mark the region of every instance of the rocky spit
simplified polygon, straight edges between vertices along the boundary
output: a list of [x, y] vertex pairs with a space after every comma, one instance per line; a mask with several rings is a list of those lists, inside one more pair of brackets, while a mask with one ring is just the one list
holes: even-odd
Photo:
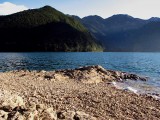
[[75, 69], [51, 71], [30, 71], [26, 70], [12, 71], [0, 73], [0, 120], [160, 120], [160, 101], [146, 95], [139, 95], [129, 91], [117, 89], [112, 83], [117, 82], [122, 82], [127, 79], [134, 80], [147, 80], [147, 78], [123, 72], [107, 70], [100, 66], [89, 66]]

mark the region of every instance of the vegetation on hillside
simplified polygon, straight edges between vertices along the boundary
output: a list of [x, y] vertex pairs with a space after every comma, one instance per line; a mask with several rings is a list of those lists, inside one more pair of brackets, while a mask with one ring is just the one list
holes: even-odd
[[0, 43], [1, 41], [0, 47], [0, 51], [102, 51], [102, 48], [100, 44], [96, 42], [96, 41], [84, 26], [78, 21], [69, 16], [66, 15], [49, 6], [45, 6], [45, 7], [38, 9], [27, 10], [25, 11], [6, 16], [0, 16], [0, 30], [1, 36]]

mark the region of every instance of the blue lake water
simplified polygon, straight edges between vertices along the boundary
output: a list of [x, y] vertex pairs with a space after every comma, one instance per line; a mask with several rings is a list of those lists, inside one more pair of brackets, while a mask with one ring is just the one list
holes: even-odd
[[[85, 52], [72, 52], [59, 52], [51, 53], [53, 52], [49, 52], [47, 53], [0, 53], [0, 70], [1, 72], [19, 69], [40, 70], [49, 70], [47, 71], [58, 69], [74, 68], [87, 65], [100, 65], [107, 69], [116, 70], [134, 73], [144, 76], [148, 76], [149, 80], [146, 82], [133, 82], [135, 81], [130, 82], [126, 82], [128, 85], [133, 86], [139, 88], [145, 88], [146, 91], [152, 90], [156, 92], [160, 92], [160, 53], [134, 53], [130, 52], [128, 53], [118, 52], [119, 53], [113, 52], [115, 53], [109, 52], [101, 52], [99, 53], [89, 52], [83, 53]], [[147, 85], [151, 86], [153, 87], [147, 87], [149, 86]]]

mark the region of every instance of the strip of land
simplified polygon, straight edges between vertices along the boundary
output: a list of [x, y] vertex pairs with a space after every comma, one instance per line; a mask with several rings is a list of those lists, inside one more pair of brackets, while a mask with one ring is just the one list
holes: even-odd
[[112, 84], [113, 81], [117, 81], [122, 82], [127, 79], [136, 80], [147, 80], [147, 79], [136, 75], [123, 72], [106, 70], [100, 66], [90, 66], [88, 67], [82, 67], [77, 69], [52, 71], [30, 71], [26, 70], [12, 71], [0, 73], [0, 119], [4, 120], [8, 119], [15, 120], [59, 120], [63, 119], [68, 120], [113, 120], [122, 120], [120, 119], [130, 120], [134, 119], [139, 120], [149, 119], [150, 120], [158, 120], [160, 117], [160, 102], [152, 97], [144, 95], [138, 95], [132, 92], [118, 89]]

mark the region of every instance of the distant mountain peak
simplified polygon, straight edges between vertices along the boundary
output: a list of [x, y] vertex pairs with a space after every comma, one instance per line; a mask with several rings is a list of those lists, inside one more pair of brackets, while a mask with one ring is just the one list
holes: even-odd
[[135, 18], [127, 14], [118, 14], [114, 15], [110, 17], [105, 19], [105, 20], [115, 22], [113, 21], [121, 23], [122, 21], [122, 23], [129, 22], [144, 22], [145, 20], [139, 18]]
[[150, 21], [159, 22], [160, 20], [160, 18], [156, 17], [150, 17], [152, 18], [148, 19]]
[[92, 15], [84, 17], [85, 18], [97, 18], [104, 19], [100, 16], [96, 15]]
[[112, 16], [122, 16], [131, 17], [133, 17], [127, 14], [116, 14]]
[[48, 9], [52, 9], [54, 8], [48, 5], [45, 6], [41, 8]]
[[[116, 14], [110, 17], [109, 18], [128, 18], [128, 19], [133, 19], [134, 17], [133, 17], [127, 14]], [[107, 19], [108, 19], [108, 18]]]
[[59, 11], [54, 8], [48, 5], [45, 6], [40, 8], [41, 10], [52, 11], [56, 11], [54, 10]]
[[95, 20], [98, 21], [96, 20], [101, 21], [105, 20], [101, 17], [97, 15], [89, 15], [91, 16], [87, 16], [81, 19], [84, 20], [91, 20], [91, 21]]

